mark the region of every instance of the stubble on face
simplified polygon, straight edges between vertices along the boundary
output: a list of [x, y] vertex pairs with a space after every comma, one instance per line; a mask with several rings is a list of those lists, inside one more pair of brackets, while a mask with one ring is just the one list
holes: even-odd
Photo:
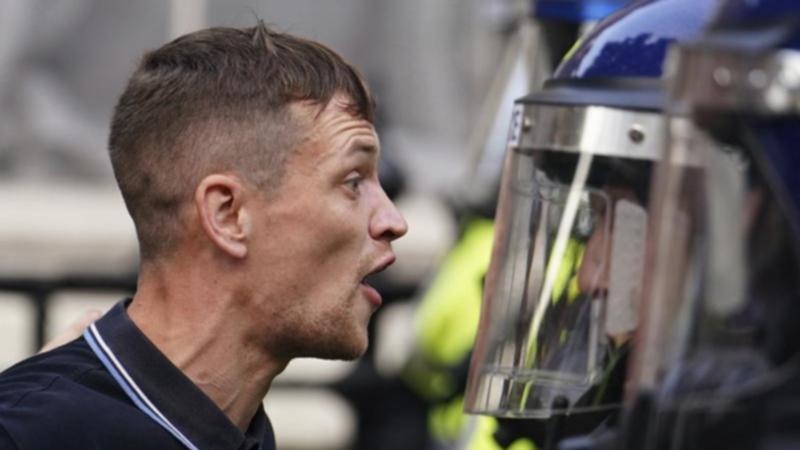
[[317, 314], [309, 315], [304, 307], [291, 307], [279, 312], [279, 316], [268, 322], [279, 324], [273, 335], [277, 338], [270, 343], [270, 347], [279, 349], [285, 359], [290, 359], [296, 357], [311, 357], [324, 359], [351, 360], [361, 357], [365, 353], [368, 343], [365, 335], [355, 327], [346, 326], [352, 322], [352, 301], [346, 303], [338, 302], [323, 310], [318, 310]]
[[318, 108], [307, 107], [301, 117], [309, 122], [309, 138], [288, 158], [286, 177], [278, 195], [273, 197], [265, 215], [271, 235], [269, 249], [259, 253], [272, 260], [271, 268], [265, 271], [265, 286], [272, 298], [263, 306], [267, 309], [264, 326], [269, 327], [266, 346], [287, 359], [304, 356], [331, 359], [356, 359], [366, 351], [368, 339], [366, 329], [373, 308], [362, 295], [359, 284], [373, 251], [368, 229], [368, 207], [345, 196], [342, 185], [348, 169], [342, 170], [342, 157], [353, 134], [375, 136], [371, 124], [356, 119], [343, 109], [341, 102], [335, 97], [319, 115]]

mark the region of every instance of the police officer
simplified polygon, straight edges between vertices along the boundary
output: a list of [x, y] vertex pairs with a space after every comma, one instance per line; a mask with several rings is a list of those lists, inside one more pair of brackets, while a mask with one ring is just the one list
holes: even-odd
[[796, 147], [800, 139], [800, 3], [788, 0], [723, 0], [710, 30], [700, 39], [678, 47], [670, 75], [670, 110], [676, 115], [688, 116], [688, 120], [673, 120], [668, 156], [660, 166], [655, 199], [659, 213], [654, 225], [651, 288], [647, 288], [640, 345], [636, 346], [623, 435], [612, 448], [645, 449], [800, 449], [800, 288], [800, 156]]
[[513, 116], [500, 195], [492, 260], [487, 278], [478, 335], [471, 365], [465, 403], [467, 411], [515, 420], [505, 420], [497, 437], [506, 445], [522, 434], [543, 448], [553, 448], [561, 437], [590, 432], [613, 418], [620, 405], [631, 339], [638, 326], [638, 301], [642, 287], [650, 201], [650, 177], [653, 164], [661, 159], [665, 129], [660, 75], [668, 44], [699, 35], [713, 8], [711, 1], [666, 0], [637, 2], [602, 21], [572, 49], [543, 89], [519, 100]]
[[490, 259], [494, 230], [494, 219], [508, 123], [515, 99], [540, 87], [575, 40], [581, 24], [599, 19], [619, 8], [629, 0], [584, 0], [565, 2], [561, 0], [531, 0], [513, 21], [517, 31], [510, 39], [487, 98], [469, 145], [473, 162], [468, 174], [451, 198], [453, 209], [458, 217], [461, 230], [458, 241], [449, 253], [422, 297], [415, 315], [415, 347], [403, 373], [405, 382], [429, 404], [428, 424], [433, 447], [479, 449], [484, 450], [497, 448], [491, 436], [496, 424], [487, 417], [472, 421], [463, 412], [463, 396], [469, 360], [477, 329], [483, 285]]

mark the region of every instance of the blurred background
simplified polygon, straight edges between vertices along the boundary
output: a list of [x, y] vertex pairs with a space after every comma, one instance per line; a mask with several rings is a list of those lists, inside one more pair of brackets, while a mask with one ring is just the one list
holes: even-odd
[[[0, 371], [36, 351], [44, 342], [90, 308], [105, 309], [134, 290], [138, 255], [132, 224], [116, 189], [105, 149], [112, 106], [142, 53], [184, 33], [208, 26], [253, 26], [259, 17], [278, 29], [324, 42], [362, 69], [379, 101], [378, 128], [384, 150], [381, 177], [410, 224], [410, 233], [396, 244], [398, 263], [378, 281], [386, 302], [373, 321], [370, 354], [356, 363], [297, 360], [279, 377], [265, 402], [282, 449], [362, 449], [425, 448], [427, 444], [425, 404], [398, 379], [413, 344], [412, 325], [417, 297], [458, 235], [458, 215], [453, 203], [476, 159], [476, 134], [492, 135], [491, 125], [478, 127], [481, 110], [519, 24], [520, 10], [526, 3], [512, 0], [339, 0], [335, 1], [309, 0], [0, 0], [0, 323]], [[511, 103], [494, 138], [502, 149]]]

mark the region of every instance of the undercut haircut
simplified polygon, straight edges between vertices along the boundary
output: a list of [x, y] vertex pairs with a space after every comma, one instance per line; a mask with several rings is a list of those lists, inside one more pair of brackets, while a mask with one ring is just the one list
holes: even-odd
[[344, 109], [355, 117], [373, 122], [374, 100], [358, 71], [331, 49], [317, 42], [274, 31], [259, 21], [257, 26], [249, 28], [211, 28], [188, 34], [144, 55], [129, 81], [114, 110], [109, 141], [109, 149], [113, 170], [127, 208], [135, 224], [142, 261], [151, 260], [174, 250], [182, 235], [179, 209], [192, 200], [195, 188], [204, 177], [212, 173], [235, 172], [268, 195], [281, 185], [287, 158], [308, 136], [308, 124], [291, 114], [290, 104], [306, 101], [322, 110], [337, 93], [350, 100]]

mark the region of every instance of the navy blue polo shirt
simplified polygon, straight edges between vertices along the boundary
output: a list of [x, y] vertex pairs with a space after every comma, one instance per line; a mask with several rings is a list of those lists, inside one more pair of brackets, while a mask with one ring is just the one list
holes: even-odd
[[275, 448], [273, 430], [262, 407], [252, 420], [246, 433], [242, 433], [213, 402], [158, 350], [129, 318], [126, 312], [128, 300], [119, 303], [104, 316], [88, 328], [82, 337], [64, 346], [25, 360], [0, 374], [0, 449], [44, 450], [59, 449], [138, 449], [225, 449], [270, 450]]

